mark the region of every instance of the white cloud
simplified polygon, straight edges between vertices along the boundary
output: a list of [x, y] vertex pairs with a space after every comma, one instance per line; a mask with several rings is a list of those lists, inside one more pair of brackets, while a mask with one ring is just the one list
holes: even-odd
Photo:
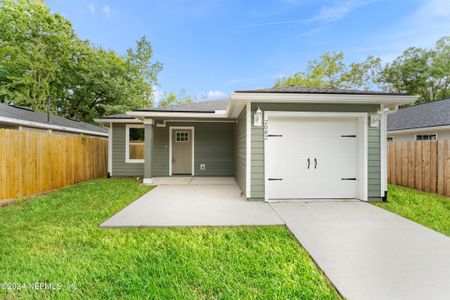
[[403, 51], [410, 47], [417, 47], [428, 48], [433, 47], [436, 41], [443, 36], [448, 36], [450, 32], [450, 1], [430, 0], [423, 0], [416, 10], [409, 15], [401, 19], [387, 31], [379, 34], [371, 35], [364, 47], [359, 48], [354, 48], [354, 53], [369, 54], [381, 57], [385, 62], [389, 62], [401, 55]]
[[164, 94], [164, 92], [160, 90], [159, 90], [157, 86], [153, 86], [153, 105], [156, 106], [158, 105], [159, 101], [163, 98]]
[[102, 13], [107, 16], [109, 16], [107, 17], [111, 16], [112, 12], [112, 10], [110, 6], [106, 5], [105, 4], [102, 8]]
[[222, 91], [218, 90], [210, 90], [206, 92], [200, 92], [196, 97], [196, 99], [205, 100], [215, 100], [224, 99], [228, 97], [228, 94]]
[[347, 0], [345, 1], [339, 1], [329, 6], [322, 7], [318, 15], [308, 20], [308, 21], [331, 22], [337, 21], [343, 19], [351, 12], [357, 8], [371, 3], [377, 0]]
[[91, 13], [91, 14], [95, 14], [96, 10], [96, 6], [94, 4], [90, 4], [87, 6]]
[[267, 26], [280, 25], [285, 25], [299, 23], [325, 23], [338, 21], [344, 19], [350, 13], [357, 8], [380, 0], [347, 0], [345, 1], [338, 1], [333, 3], [332, 5], [322, 6], [318, 14], [310, 18], [303, 19], [289, 20], [274, 21], [256, 24], [251, 25], [251, 27]]

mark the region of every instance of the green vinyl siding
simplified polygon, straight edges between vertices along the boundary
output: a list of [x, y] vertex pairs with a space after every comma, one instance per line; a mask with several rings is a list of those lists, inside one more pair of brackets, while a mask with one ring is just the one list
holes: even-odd
[[[165, 127], [154, 127], [154, 138], [152, 168], [152, 176], [169, 176], [169, 126], [180, 127], [194, 127], [194, 168], [195, 176], [234, 176], [234, 136], [233, 123], [207, 122], [190, 122], [185, 123], [167, 123]], [[200, 164], [206, 164], [206, 170], [200, 170]]]
[[112, 138], [112, 176], [129, 176], [144, 177], [144, 163], [126, 163], [125, 158], [125, 149], [126, 145], [125, 140], [126, 135], [125, 131], [126, 129], [126, 124], [117, 123], [113, 123]]
[[[258, 107], [263, 111], [289, 111], [320, 112], [367, 112], [369, 113], [378, 111], [379, 105], [373, 104], [320, 104], [298, 103], [294, 104], [282, 103], [252, 103], [251, 110], [251, 114], [252, 118]], [[261, 127], [254, 127], [252, 120], [251, 137], [251, 198], [259, 199], [264, 198], [264, 129]], [[379, 128], [369, 128], [368, 129], [368, 198], [380, 198], [381, 194], [380, 157], [380, 132]]]
[[235, 168], [234, 175], [236, 180], [242, 191], [246, 192], [246, 143], [246, 134], [247, 126], [246, 122], [247, 120], [246, 111], [245, 107], [240, 114], [234, 126], [234, 158]]

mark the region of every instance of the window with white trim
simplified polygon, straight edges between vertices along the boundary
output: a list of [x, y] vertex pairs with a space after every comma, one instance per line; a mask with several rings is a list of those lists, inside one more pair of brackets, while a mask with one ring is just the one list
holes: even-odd
[[144, 162], [145, 135], [145, 131], [143, 125], [132, 125], [128, 124], [126, 128], [126, 162]]
[[176, 133], [176, 137], [175, 141], [178, 142], [189, 142], [189, 132], [187, 131], [177, 131]]
[[417, 134], [416, 137], [416, 141], [427, 140], [437, 140], [437, 134]]

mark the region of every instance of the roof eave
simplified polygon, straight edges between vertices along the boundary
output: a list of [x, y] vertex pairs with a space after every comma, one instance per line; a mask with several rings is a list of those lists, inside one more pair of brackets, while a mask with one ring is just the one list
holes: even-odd
[[81, 129], [70, 127], [58, 125], [41, 123], [40, 122], [28, 121], [14, 118], [4, 117], [0, 117], [0, 122], [22, 126], [36, 128], [53, 130], [67, 132], [83, 134], [98, 136], [107, 137], [108, 133], [104, 132], [94, 131], [85, 129]]
[[100, 123], [142, 123], [142, 121], [138, 119], [134, 118], [108, 118], [102, 117], [104, 118], [98, 118], [94, 119], [95, 122]]
[[352, 104], [352, 103], [365, 104], [401, 105], [413, 103], [417, 100], [418, 96], [400, 95], [382, 95], [338, 94], [320, 94], [312, 93], [308, 94], [304, 93], [241, 93], [235, 92], [230, 97], [231, 100], [237, 100], [255, 102], [271, 102], [275, 101], [278, 103], [329, 103]]
[[193, 118], [206, 119], [223, 118], [227, 118], [228, 114], [227, 112], [219, 111], [213, 113], [211, 112], [177, 112], [173, 111], [169, 112], [155, 111], [131, 111], [125, 113], [128, 115], [137, 118], [149, 118], [170, 117]]

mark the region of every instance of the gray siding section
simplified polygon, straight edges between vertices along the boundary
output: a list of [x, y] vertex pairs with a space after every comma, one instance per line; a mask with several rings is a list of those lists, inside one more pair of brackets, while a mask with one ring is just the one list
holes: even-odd
[[[154, 127], [154, 145], [153, 149], [152, 176], [169, 176], [169, 126], [193, 126], [195, 133], [194, 142], [195, 176], [234, 176], [234, 136], [233, 123], [198, 122], [200, 123], [167, 123], [166, 127]], [[200, 170], [200, 164], [206, 164], [206, 171]]]
[[125, 132], [126, 126], [123, 124], [113, 123], [112, 142], [112, 176], [129, 176], [144, 177], [144, 163], [125, 163]]
[[246, 192], [246, 144], [246, 137], [247, 123], [246, 125], [247, 118], [246, 113], [246, 109], [244, 108], [238, 118], [235, 124], [234, 129], [234, 158], [235, 168], [234, 175], [236, 180], [238, 184], [241, 188], [244, 193]]
[[[368, 198], [380, 199], [381, 195], [381, 155], [380, 132], [380, 128], [370, 128], [370, 125], [368, 128]], [[370, 120], [367, 121], [370, 122]]]
[[[308, 111], [337, 112], [375, 112], [380, 107], [377, 105], [351, 104], [315, 104], [303, 103], [299, 104], [273, 103], [268, 104], [264, 103], [252, 103], [251, 112], [252, 117], [259, 106], [262, 111]], [[251, 140], [251, 198], [264, 198], [264, 135], [263, 128], [253, 126], [253, 121], [252, 119]], [[368, 132], [368, 194], [369, 198], [379, 198], [381, 186], [380, 175], [380, 132], [378, 128], [369, 128]]]

